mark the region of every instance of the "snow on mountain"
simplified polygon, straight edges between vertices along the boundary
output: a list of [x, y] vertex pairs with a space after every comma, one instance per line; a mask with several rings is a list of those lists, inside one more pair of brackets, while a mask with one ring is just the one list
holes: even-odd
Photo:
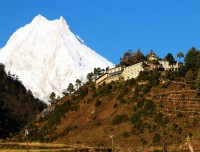
[[57, 95], [62, 96], [62, 91], [67, 88], [69, 83], [74, 83], [76, 79], [85, 80], [87, 73], [92, 72], [95, 67], [105, 68], [109, 66], [109, 67], [113, 67], [115, 65], [110, 62], [85, 45], [82, 40], [78, 36], [73, 34], [70, 30], [68, 25], [63, 17], [52, 21], [47, 20], [44, 16], [38, 15], [33, 19], [31, 23], [17, 30], [10, 38], [6, 45], [0, 51], [0, 63], [4, 64], [7, 72], [9, 71], [13, 74], [17, 75], [22, 82], [26, 88], [31, 90], [34, 96], [48, 103], [50, 93], [54, 91]]

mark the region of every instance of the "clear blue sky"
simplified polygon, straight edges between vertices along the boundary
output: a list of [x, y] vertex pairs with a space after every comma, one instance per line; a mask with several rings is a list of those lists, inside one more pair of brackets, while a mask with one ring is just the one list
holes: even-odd
[[163, 58], [167, 53], [171, 52], [176, 57], [177, 52], [182, 51], [184, 54], [193, 46], [200, 50], [200, 0], [0, 0], [0, 48], [2, 48], [6, 43], [11, 35], [19, 28], [30, 22], [36, 15], [40, 14], [51, 20], [58, 18], [62, 16], [65, 18], [72, 32], [80, 36], [88, 46], [112, 62], [118, 65], [120, 57], [122, 57], [124, 52], [130, 49], [136, 52], [139, 47], [145, 55], [149, 53], [150, 49], [153, 49], [156, 54]]

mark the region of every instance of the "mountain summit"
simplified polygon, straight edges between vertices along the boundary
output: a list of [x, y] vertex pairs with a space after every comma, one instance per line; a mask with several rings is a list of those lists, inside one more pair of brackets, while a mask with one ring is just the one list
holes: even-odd
[[52, 21], [47, 20], [44, 16], [38, 15], [33, 19], [31, 23], [17, 30], [10, 38], [5, 47], [0, 50], [0, 63], [4, 64], [7, 72], [9, 71], [13, 74], [17, 75], [19, 79], [24, 84], [26, 88], [31, 90], [34, 96], [48, 103], [49, 96], [51, 92], [55, 92], [57, 95], [62, 96], [62, 90], [67, 88], [69, 83], [74, 83], [77, 78], [84, 81], [87, 74], [92, 71], [96, 67], [104, 68], [109, 67], [115, 66], [110, 62], [85, 45], [81, 39], [76, 35], [71, 32], [68, 25], [63, 17]]

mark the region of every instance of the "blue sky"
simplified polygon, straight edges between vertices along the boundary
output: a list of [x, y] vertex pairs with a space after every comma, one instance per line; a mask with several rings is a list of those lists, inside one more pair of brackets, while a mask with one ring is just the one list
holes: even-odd
[[120, 57], [122, 57], [124, 52], [130, 50], [137, 51], [139, 47], [145, 55], [149, 53], [150, 49], [153, 49], [156, 54], [163, 58], [167, 53], [171, 52], [176, 57], [177, 52], [181, 51], [185, 54], [193, 46], [200, 50], [200, 0], [0, 0], [0, 48], [2, 48], [6, 43], [11, 35], [19, 28], [30, 22], [36, 15], [40, 14], [51, 20], [58, 18], [62, 16], [65, 18], [73, 33], [80, 36], [88, 46], [112, 62], [118, 65]]

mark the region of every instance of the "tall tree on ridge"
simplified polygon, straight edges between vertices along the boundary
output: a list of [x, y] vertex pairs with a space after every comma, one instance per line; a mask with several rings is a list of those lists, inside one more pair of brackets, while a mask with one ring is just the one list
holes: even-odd
[[181, 52], [178, 52], [177, 57], [179, 58], [179, 62], [180, 62], [180, 58], [183, 58], [184, 56], [185, 55]]
[[172, 54], [170, 53], [169, 53], [165, 56], [164, 60], [169, 62], [170, 65], [173, 64], [173, 63], [175, 60]]
[[71, 82], [68, 86], [67, 90], [70, 94], [74, 92], [75, 91], [74, 87], [72, 83]]

